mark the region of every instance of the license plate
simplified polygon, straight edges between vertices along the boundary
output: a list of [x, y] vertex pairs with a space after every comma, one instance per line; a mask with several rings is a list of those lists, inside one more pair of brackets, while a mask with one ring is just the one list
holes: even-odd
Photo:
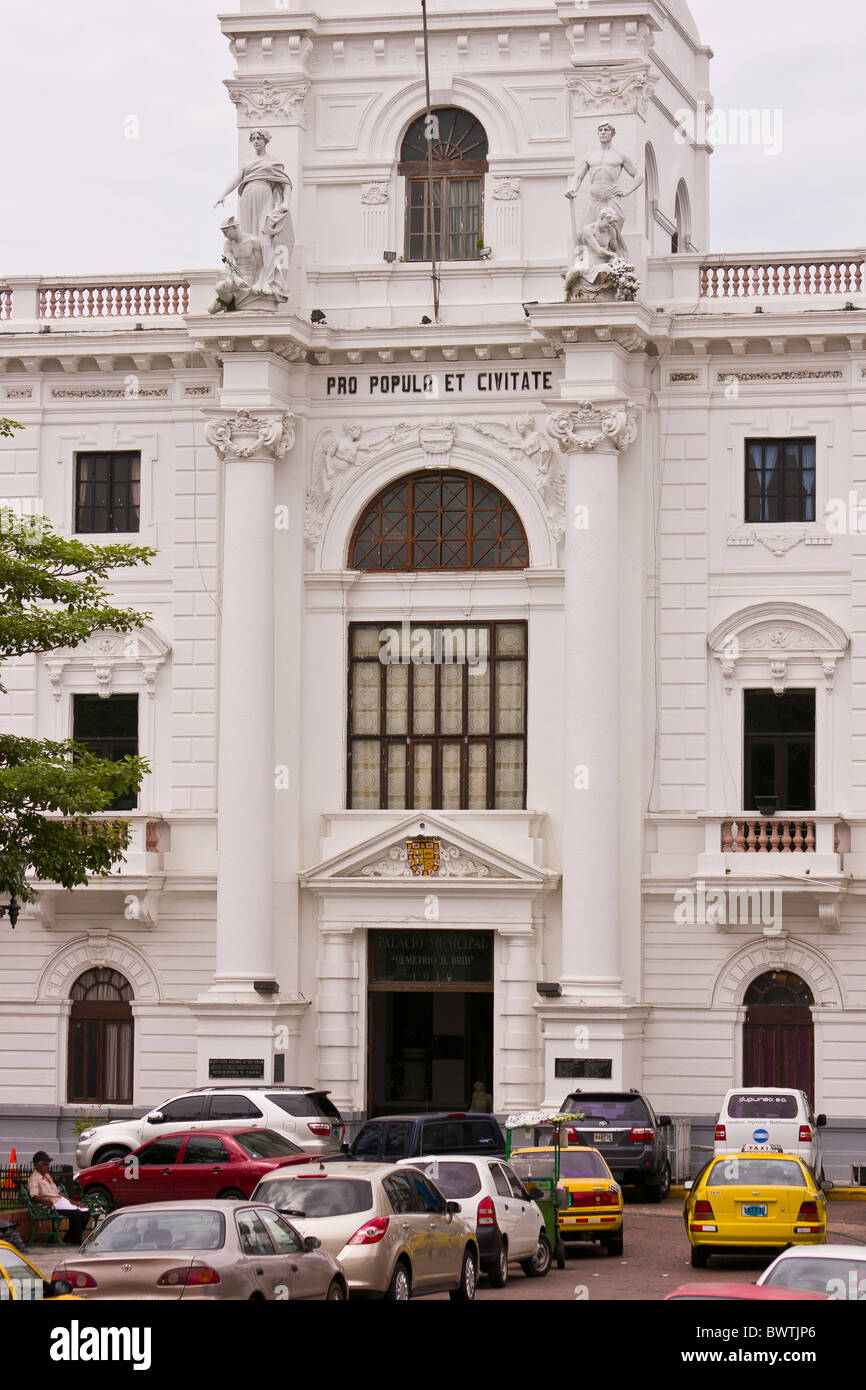
[[600, 1132], [593, 1135], [593, 1143], [604, 1142], [612, 1143], [614, 1137], [611, 1133], [605, 1132]]
[[742, 1209], [742, 1213], [744, 1217], [766, 1217], [768, 1209], [766, 1204], [743, 1204]]

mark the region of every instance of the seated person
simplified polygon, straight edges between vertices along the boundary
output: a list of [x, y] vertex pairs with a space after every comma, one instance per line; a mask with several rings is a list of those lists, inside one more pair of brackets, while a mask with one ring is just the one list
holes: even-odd
[[33, 1200], [55, 1209], [68, 1220], [68, 1231], [64, 1242], [77, 1246], [82, 1243], [85, 1228], [88, 1222], [90, 1214], [88, 1208], [71, 1204], [49, 1175], [50, 1157], [45, 1151], [38, 1151], [33, 1158], [33, 1171], [28, 1186], [30, 1195]]

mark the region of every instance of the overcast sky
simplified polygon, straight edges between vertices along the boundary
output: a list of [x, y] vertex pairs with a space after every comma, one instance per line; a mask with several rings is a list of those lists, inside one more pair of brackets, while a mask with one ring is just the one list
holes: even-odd
[[[39, 272], [47, 274], [181, 270], [217, 264], [219, 219], [210, 206], [234, 171], [236, 121], [222, 83], [233, 65], [215, 15], [235, 9], [228, 0], [0, 0], [0, 112], [3, 206], [0, 222], [0, 274]], [[781, 112], [781, 153], [765, 155], [761, 146], [718, 144], [712, 163], [712, 250], [845, 249], [866, 244], [863, 162], [859, 146], [866, 115], [866, 85], [862, 72], [866, 40], [866, 0], [824, 0], [818, 9], [810, 0], [691, 0], [703, 41], [713, 47], [712, 86], [718, 109], [756, 108]]]

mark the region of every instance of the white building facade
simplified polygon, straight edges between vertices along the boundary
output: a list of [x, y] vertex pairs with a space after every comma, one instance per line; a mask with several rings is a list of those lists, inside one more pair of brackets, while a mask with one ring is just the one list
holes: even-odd
[[[192, 1085], [285, 1081], [321, 1084], [346, 1115], [463, 1107], [479, 1079], [497, 1111], [559, 1102], [574, 1088], [640, 1087], [661, 1111], [708, 1121], [731, 1084], [805, 1085], [845, 1150], [866, 1104], [866, 592], [857, 498], [866, 481], [866, 363], [862, 251], [719, 257], [707, 256], [709, 145], [683, 135], [683, 115], [708, 104], [709, 58], [684, 2], [500, 5], [495, 15], [440, 3], [430, 21], [431, 105], [440, 122], [434, 176], [443, 217], [437, 323], [425, 220], [427, 167], [413, 143], [425, 118], [423, 38], [414, 4], [373, 16], [356, 0], [261, 12], [248, 0], [222, 24], [237, 66], [227, 91], [237, 110], [242, 165], [258, 128], [289, 178], [296, 239], [286, 301], [211, 312], [215, 271], [104, 279], [11, 278], [0, 290], [0, 411], [25, 425], [0, 451], [4, 494], [25, 509], [39, 504], [60, 533], [153, 545], [154, 563], [116, 576], [116, 597], [151, 615], [136, 641], [100, 633], [80, 648], [7, 665], [2, 727], [20, 735], [130, 739], [152, 767], [132, 810], [133, 841], [119, 872], [69, 894], [45, 883], [14, 929], [0, 923], [0, 1097], [6, 1133], [62, 1136], [72, 1114], [150, 1106]], [[635, 300], [562, 298], [571, 219], [565, 191], [607, 122], [623, 166], [623, 236], [640, 284]]]

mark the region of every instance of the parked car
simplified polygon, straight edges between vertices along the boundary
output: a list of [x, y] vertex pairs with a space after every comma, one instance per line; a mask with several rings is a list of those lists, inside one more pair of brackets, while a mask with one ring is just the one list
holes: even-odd
[[319, 1237], [323, 1248], [339, 1259], [353, 1296], [377, 1297], [397, 1301], [448, 1290], [453, 1301], [474, 1300], [479, 1266], [479, 1248], [475, 1233], [460, 1215], [458, 1204], [447, 1199], [419, 1169], [391, 1164], [322, 1162], [306, 1168], [289, 1168], [272, 1173], [259, 1184], [254, 1197], [284, 1212], [303, 1235]]
[[848, 1245], [834, 1244], [804, 1248], [798, 1247], [785, 1250], [764, 1271], [758, 1281], [758, 1286], [767, 1289], [785, 1289], [824, 1294], [831, 1301], [866, 1301], [866, 1244], [852, 1244]]
[[[559, 1176], [555, 1192], [559, 1233], [563, 1243], [591, 1242], [600, 1244], [608, 1255], [622, 1256], [624, 1248], [623, 1226], [624, 1220], [622, 1189], [613, 1177], [601, 1153], [595, 1148], [568, 1145], [559, 1149]], [[515, 1149], [510, 1157], [517, 1173], [525, 1177], [531, 1190], [530, 1175], [541, 1179], [547, 1170], [551, 1178], [555, 1178], [555, 1149], [551, 1147]]]
[[704, 1282], [699, 1284], [688, 1284], [680, 1286], [667, 1295], [664, 1301], [747, 1301], [762, 1302], [785, 1301], [826, 1301], [827, 1295], [822, 1293], [792, 1290], [779, 1287], [764, 1287], [754, 1284]]
[[395, 1162], [401, 1159], [423, 1155], [451, 1153], [505, 1155], [505, 1138], [493, 1114], [450, 1112], [408, 1116], [379, 1116], [364, 1123], [348, 1150], [351, 1158], [368, 1162], [377, 1161]]
[[714, 1153], [772, 1151], [774, 1147], [803, 1159], [820, 1179], [824, 1176], [820, 1130], [827, 1124], [825, 1114], [814, 1115], [808, 1096], [802, 1090], [787, 1088], [740, 1087], [727, 1090], [716, 1123]]
[[671, 1174], [663, 1128], [671, 1124], [670, 1115], [656, 1115], [648, 1099], [635, 1090], [584, 1093], [577, 1090], [566, 1097], [560, 1109], [561, 1114], [580, 1114], [585, 1118], [573, 1124], [567, 1142], [598, 1148], [616, 1182], [629, 1187], [637, 1186], [647, 1201], [661, 1202], [670, 1190]]
[[346, 1279], [337, 1261], [314, 1240], [305, 1239], [293, 1225], [266, 1204], [219, 1201], [196, 1204], [177, 1200], [112, 1212], [88, 1237], [78, 1252], [71, 1253], [54, 1272], [55, 1281], [62, 1280], [82, 1299], [130, 1300], [159, 1299], [346, 1300]]
[[802, 1159], [780, 1152], [740, 1152], [711, 1158], [692, 1183], [687, 1181], [683, 1216], [691, 1250], [691, 1265], [696, 1268], [705, 1267], [711, 1254], [778, 1249], [790, 1245], [823, 1245], [826, 1238], [826, 1199], [810, 1168]]
[[119, 1159], [83, 1170], [77, 1177], [83, 1196], [90, 1201], [97, 1201], [105, 1210], [157, 1201], [183, 1199], [249, 1199], [261, 1178], [271, 1171], [290, 1163], [307, 1164], [310, 1157], [282, 1135], [266, 1128], [235, 1131], [206, 1130], [168, 1135], [151, 1141]]
[[236, 1087], [206, 1087], [186, 1092], [164, 1103], [141, 1118], [118, 1121], [89, 1128], [82, 1132], [75, 1153], [76, 1167], [81, 1170], [125, 1155], [151, 1138], [198, 1129], [227, 1130], [266, 1127], [284, 1134], [308, 1154], [339, 1152], [345, 1129], [342, 1118], [325, 1091], [305, 1086], [240, 1086]]
[[528, 1277], [543, 1277], [550, 1269], [552, 1254], [543, 1216], [513, 1169], [505, 1161], [475, 1156], [443, 1155], [400, 1160], [398, 1167], [412, 1166], [427, 1175], [446, 1199], [457, 1204], [460, 1216], [474, 1229], [479, 1249], [481, 1269], [493, 1287], [503, 1288], [507, 1282], [509, 1262], [517, 1262]]
[[70, 1285], [55, 1275], [48, 1279], [28, 1258], [7, 1242], [0, 1241], [0, 1301], [75, 1301], [76, 1297]]

